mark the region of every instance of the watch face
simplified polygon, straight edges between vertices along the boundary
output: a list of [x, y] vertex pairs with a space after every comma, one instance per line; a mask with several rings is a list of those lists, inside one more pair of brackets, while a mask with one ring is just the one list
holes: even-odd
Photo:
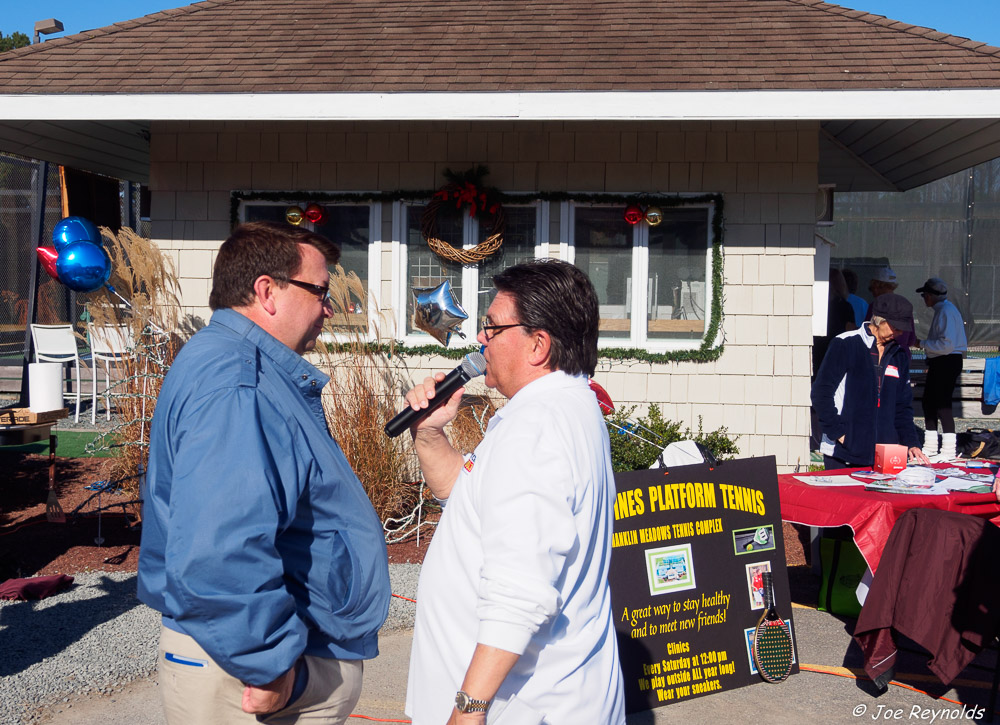
[[455, 701], [457, 710], [462, 713], [473, 712], [485, 712], [489, 704], [488, 702], [475, 700], [463, 691], [459, 691], [456, 695]]

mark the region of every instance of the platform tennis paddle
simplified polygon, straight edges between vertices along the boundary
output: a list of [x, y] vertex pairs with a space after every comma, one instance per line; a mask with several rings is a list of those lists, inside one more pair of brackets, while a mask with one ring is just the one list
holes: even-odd
[[778, 615], [774, 599], [772, 572], [764, 572], [762, 576], [765, 611], [755, 631], [753, 645], [753, 659], [759, 673], [765, 681], [773, 683], [784, 681], [790, 673], [792, 661], [792, 644], [787, 623]]

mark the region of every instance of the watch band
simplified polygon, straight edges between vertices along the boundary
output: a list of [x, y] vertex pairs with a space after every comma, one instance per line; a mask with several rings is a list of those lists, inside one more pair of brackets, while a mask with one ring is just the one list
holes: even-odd
[[466, 693], [461, 690], [457, 692], [455, 700], [457, 710], [462, 713], [477, 712], [486, 712], [490, 705], [490, 701], [473, 699]]

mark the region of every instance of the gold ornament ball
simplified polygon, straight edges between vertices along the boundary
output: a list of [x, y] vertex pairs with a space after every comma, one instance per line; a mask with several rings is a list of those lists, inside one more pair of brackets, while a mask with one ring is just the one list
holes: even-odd
[[649, 226], [654, 227], [663, 222], [663, 215], [661, 210], [659, 207], [651, 206], [645, 211], [645, 220]]
[[288, 223], [298, 226], [302, 223], [304, 216], [303, 210], [298, 205], [294, 205], [287, 208], [285, 212], [285, 218]]

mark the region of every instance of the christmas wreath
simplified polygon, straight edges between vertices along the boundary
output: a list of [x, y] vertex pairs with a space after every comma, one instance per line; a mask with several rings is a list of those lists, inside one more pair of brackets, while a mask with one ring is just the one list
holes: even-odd
[[[490, 257], [502, 246], [505, 229], [505, 216], [502, 205], [497, 198], [497, 190], [484, 187], [481, 180], [489, 171], [483, 166], [479, 166], [462, 174], [456, 174], [449, 169], [443, 171], [448, 183], [433, 195], [421, 219], [421, 231], [430, 249], [443, 259], [463, 264], [476, 264]], [[458, 249], [437, 237], [437, 218], [442, 206], [451, 203], [459, 210], [468, 204], [470, 217], [479, 217], [482, 223], [486, 223], [489, 234], [484, 241], [469, 249]]]

